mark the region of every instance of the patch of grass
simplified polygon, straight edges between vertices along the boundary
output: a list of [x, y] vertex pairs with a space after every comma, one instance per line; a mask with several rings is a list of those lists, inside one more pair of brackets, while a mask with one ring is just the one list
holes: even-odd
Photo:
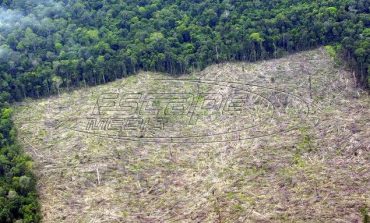
[[366, 207], [362, 207], [360, 210], [361, 214], [363, 217], [363, 223], [368, 223], [370, 222], [370, 218], [368, 212], [368, 208]]
[[297, 145], [297, 154], [301, 154], [305, 152], [312, 152], [314, 149], [314, 145], [312, 135], [309, 133], [310, 129], [309, 127], [302, 127], [299, 129], [300, 135], [300, 139], [298, 144]]
[[333, 58], [336, 58], [337, 56], [337, 52], [335, 47], [331, 45], [327, 45], [326, 47], [325, 45], [325, 49], [328, 54]]

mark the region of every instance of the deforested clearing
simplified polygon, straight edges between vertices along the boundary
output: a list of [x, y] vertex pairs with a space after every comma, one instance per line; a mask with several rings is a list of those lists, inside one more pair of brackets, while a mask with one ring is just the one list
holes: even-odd
[[[100, 86], [85, 88], [38, 100], [27, 100], [16, 106], [14, 120], [18, 130], [19, 141], [34, 161], [34, 171], [38, 178], [38, 187], [44, 222], [309, 222], [361, 222], [370, 203], [370, 156], [370, 99], [366, 94], [355, 88], [353, 74], [334, 62], [325, 49], [321, 48], [277, 59], [252, 63], [225, 63], [213, 65], [200, 72], [174, 77], [164, 74], [145, 72]], [[186, 116], [177, 112], [161, 117], [169, 127], [152, 128], [146, 132], [136, 128], [133, 133], [118, 131], [106, 130], [82, 131], [85, 127], [80, 122], [95, 112], [97, 103], [103, 94], [107, 106], [101, 108], [118, 105], [126, 109], [138, 104], [137, 97], [130, 97], [126, 104], [113, 100], [122, 96], [122, 92], [137, 94], [141, 92], [167, 96], [157, 96], [151, 106], [160, 106], [162, 98], [177, 103], [172, 109], [184, 109], [189, 98], [200, 101], [203, 109], [196, 125], [187, 125]], [[232, 116], [215, 115], [215, 107], [208, 104], [237, 95], [237, 92], [246, 92], [229, 106], [234, 112]], [[243, 106], [236, 106], [247, 98], [252, 101], [247, 113], [239, 115]], [[144, 119], [150, 116], [151, 112], [136, 114]], [[242, 83], [246, 88], [236, 90]], [[211, 83], [229, 83], [223, 85]]]

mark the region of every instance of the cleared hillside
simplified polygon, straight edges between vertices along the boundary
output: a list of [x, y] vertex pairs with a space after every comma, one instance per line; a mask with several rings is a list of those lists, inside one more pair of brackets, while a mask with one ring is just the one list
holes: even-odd
[[370, 206], [370, 163], [370, 98], [354, 88], [353, 75], [334, 63], [323, 48], [293, 55], [280, 59], [252, 63], [228, 63], [211, 66], [201, 72], [175, 78], [164, 75], [145, 72], [101, 86], [82, 89], [39, 100], [27, 100], [15, 108], [14, 120], [19, 131], [19, 140], [35, 161], [34, 168], [37, 176], [44, 222], [267, 222], [361, 222], [365, 208]]

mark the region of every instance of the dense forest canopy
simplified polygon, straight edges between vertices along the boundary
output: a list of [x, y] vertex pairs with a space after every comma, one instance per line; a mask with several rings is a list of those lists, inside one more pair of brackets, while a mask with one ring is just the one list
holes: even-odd
[[22, 0], [2, 2], [0, 30], [1, 86], [3, 90], [2, 99], [18, 100], [26, 96], [38, 97], [56, 92], [59, 87], [65, 87], [104, 83], [138, 71], [139, 69], [161, 71], [173, 74], [187, 72], [195, 68], [201, 69], [212, 63], [233, 60], [242, 60], [251, 61], [282, 56], [288, 52], [303, 50], [326, 44], [337, 44], [345, 58], [356, 71], [360, 85], [366, 86], [369, 66], [370, 36], [369, 0], [355, 0], [305, 1], [300, 0], [208, 1], [150, 0], [134, 1], [112, 0], [102, 1], [94, 0], [86, 1], [66, 0], [62, 1], [40, 0]]
[[182, 1], [178, 0], [88, 0], [1, 0], [0, 11], [0, 144], [0, 222], [7, 222], [22, 218], [27, 222], [36, 222], [39, 218], [33, 178], [29, 170], [29, 160], [14, 143], [15, 132], [12, 127], [8, 103], [28, 97], [40, 97], [58, 92], [60, 88], [66, 88], [100, 84], [135, 73], [140, 70], [160, 71], [174, 74], [190, 72], [195, 69], [201, 69], [212, 63], [234, 60], [251, 61], [280, 57], [288, 53], [330, 44], [335, 48], [355, 72], [359, 86], [365, 87], [369, 86], [370, 52], [370, 2], [366, 0], [255, 0], [244, 1], [238, 0], [201, 1], [197, 0]]

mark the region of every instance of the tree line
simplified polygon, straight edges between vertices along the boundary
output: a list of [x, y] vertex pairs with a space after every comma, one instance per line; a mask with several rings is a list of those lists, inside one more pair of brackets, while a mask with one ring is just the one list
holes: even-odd
[[23, 13], [18, 23], [12, 23], [10, 28], [0, 26], [1, 34], [0, 40], [2, 55], [0, 79], [3, 91], [1, 97], [10, 101], [19, 100], [27, 96], [38, 97], [55, 93], [61, 88], [101, 84], [143, 70], [159, 71], [174, 74], [185, 73], [195, 69], [201, 69], [210, 64], [233, 60], [253, 61], [270, 58], [280, 57], [288, 53], [304, 50], [328, 44], [336, 44], [338, 50], [356, 73], [359, 86], [368, 87], [368, 73], [370, 62], [369, 52], [370, 48], [370, 33], [369, 0], [344, 0], [314, 1], [290, 0], [260, 0], [246, 1], [228, 0], [214, 1], [146, 0], [134, 1], [112, 0], [92, 0], [88, 1], [70, 0], [55, 2], [53, 6], [31, 0], [3, 1], [2, 6], [10, 11]]
[[32, 169], [32, 162], [31, 158], [23, 153], [21, 147], [16, 142], [16, 133], [11, 118], [12, 109], [3, 107], [0, 111], [0, 222], [14, 222], [21, 219], [25, 222], [39, 222], [40, 218], [39, 209], [39, 205], [37, 199], [37, 195], [35, 187], [35, 178], [31, 171]]

